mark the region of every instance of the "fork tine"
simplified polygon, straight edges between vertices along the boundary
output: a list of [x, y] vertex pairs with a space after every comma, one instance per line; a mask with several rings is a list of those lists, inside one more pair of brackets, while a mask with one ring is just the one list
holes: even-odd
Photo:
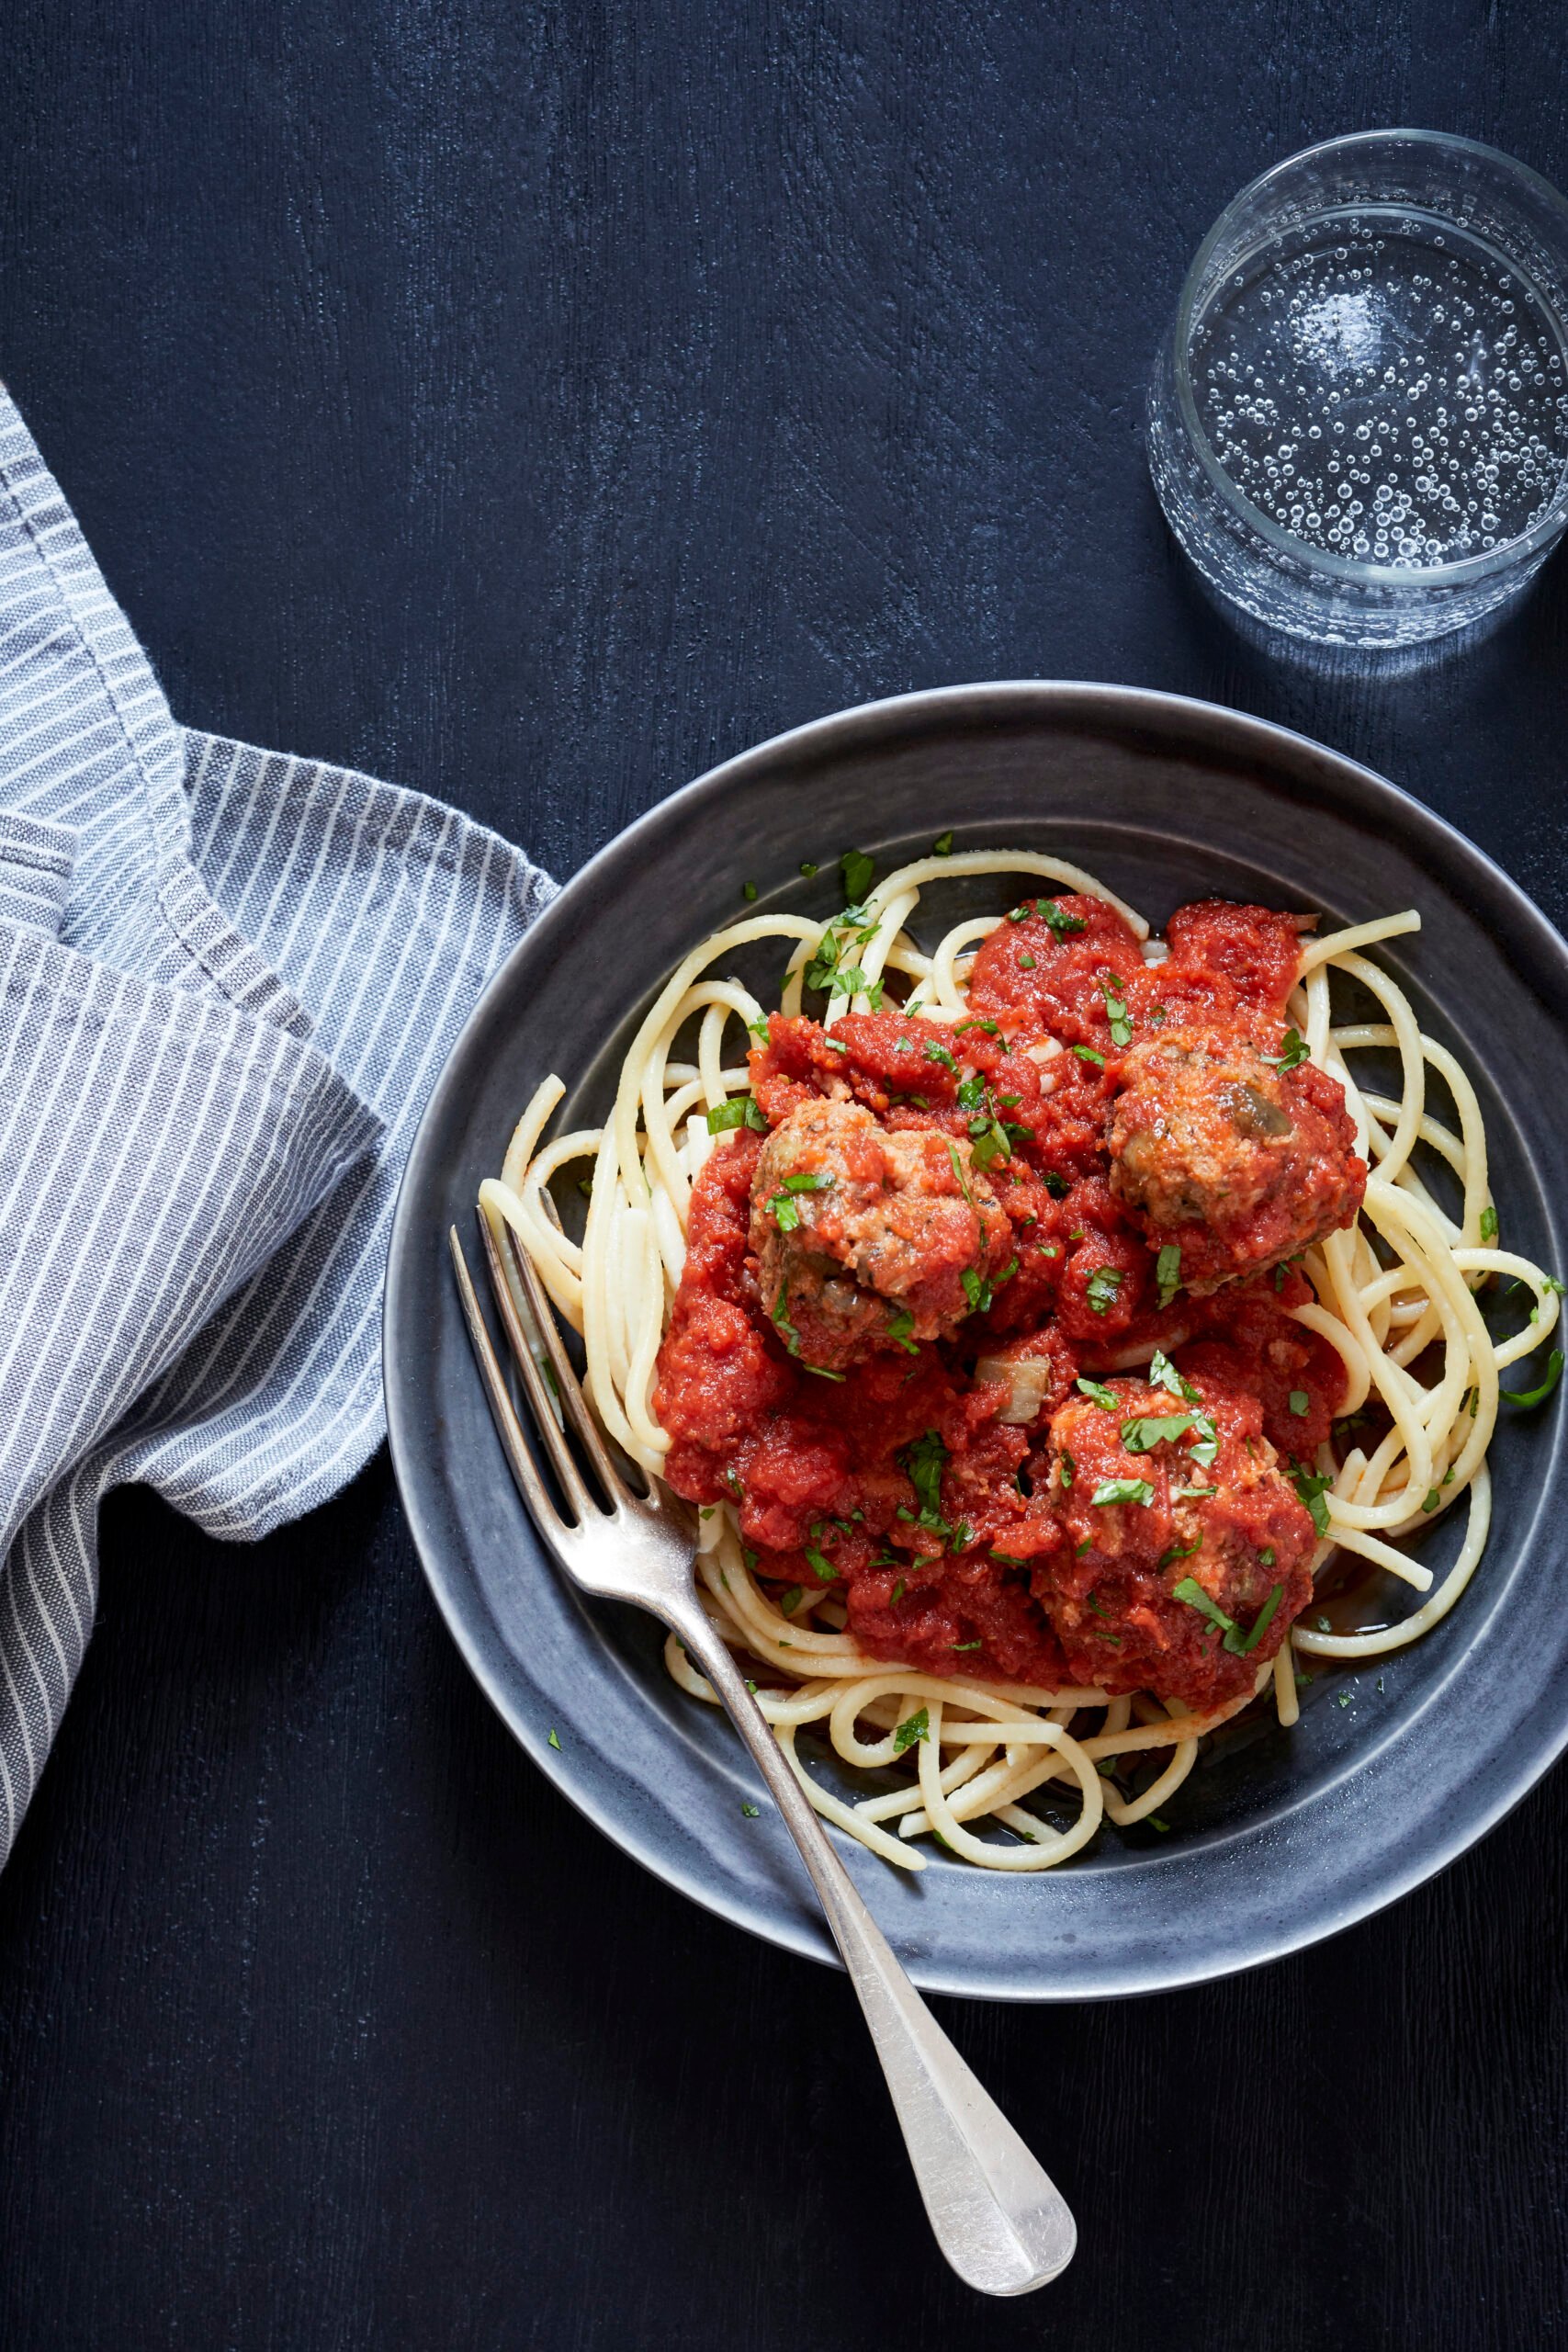
[[531, 1408], [536, 1434], [579, 1523], [587, 1523], [591, 1515], [599, 1514], [599, 1506], [590, 1493], [564, 1436], [536, 1357], [517, 1312], [515, 1300], [504, 1275], [490, 1220], [480, 1209], [479, 1222], [493, 1296]]
[[525, 1504], [546, 1541], [557, 1549], [568, 1534], [529, 1450], [481, 1312], [456, 1227], [449, 1228], [449, 1242], [460, 1300], [470, 1339], [499, 1437]]
[[[536, 1268], [507, 1228], [504, 1238], [511, 1262], [556, 1375], [561, 1401], [612, 1506], [617, 1507], [634, 1500], [612, 1458], [562, 1343], [555, 1318]], [[497, 1249], [488, 1218], [480, 1217], [491, 1258], [492, 1277], [505, 1301], [502, 1310], [510, 1332], [516, 1317], [509, 1288], [499, 1264]]]

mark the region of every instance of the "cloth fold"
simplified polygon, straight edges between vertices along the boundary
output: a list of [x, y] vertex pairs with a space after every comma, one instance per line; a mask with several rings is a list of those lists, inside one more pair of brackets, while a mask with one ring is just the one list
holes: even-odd
[[556, 887], [515, 848], [443, 805], [359, 774], [181, 729], [14, 407], [0, 391], [0, 1853], [8, 1851], [73, 1685], [96, 1602], [96, 1510], [110, 1487], [142, 1479], [216, 1535], [253, 1539], [325, 1499], [362, 1466], [384, 1432], [379, 1360], [380, 1280], [396, 1186], [428, 1091], [477, 994]]
[[76, 838], [73, 830], [0, 810], [0, 922], [9, 922], [57, 938], [61, 928], [75, 854]]

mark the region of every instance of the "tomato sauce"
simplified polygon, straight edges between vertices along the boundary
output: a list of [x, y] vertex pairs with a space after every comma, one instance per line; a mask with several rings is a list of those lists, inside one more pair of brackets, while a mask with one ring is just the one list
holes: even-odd
[[[677, 1491], [701, 1505], [731, 1500], [755, 1566], [786, 1611], [830, 1588], [868, 1653], [925, 1669], [1056, 1686], [1072, 1679], [1208, 1703], [1249, 1681], [1305, 1601], [1314, 1529], [1288, 1481], [1289, 1464], [1310, 1465], [1344, 1393], [1338, 1355], [1292, 1314], [1311, 1294], [1286, 1257], [1199, 1296], [1161, 1283], [1156, 1233], [1119, 1193], [1106, 1139], [1132, 1057], [1169, 1023], [1279, 1058], [1303, 926], [1291, 915], [1206, 900], [1171, 917], [1168, 961], [1148, 967], [1123, 920], [1100, 900], [1066, 894], [1026, 902], [987, 937], [974, 963], [967, 1020], [952, 1025], [888, 1010], [842, 1018], [829, 1037], [815, 1021], [774, 1015], [750, 1061], [753, 1097], [773, 1131], [822, 1098], [857, 1104], [890, 1131], [931, 1127], [965, 1145], [1010, 1221], [1010, 1262], [955, 1328], [936, 1340], [874, 1349], [839, 1374], [813, 1368], [774, 1324], [749, 1235], [761, 1136], [741, 1129], [716, 1147], [693, 1189], [686, 1263], [660, 1358], [655, 1408], [671, 1441], [665, 1474]], [[1116, 1408], [1086, 1407], [1089, 1450], [1152, 1489], [1149, 1502], [1096, 1506], [1093, 1486], [1062, 1491], [1063, 1431], [1078, 1415], [1080, 1378], [1100, 1385]], [[1162, 1410], [1184, 1433], [1129, 1462], [1116, 1432]], [[1142, 1368], [1157, 1346], [1190, 1396], [1148, 1388]], [[1201, 1507], [1203, 1529], [1187, 1577], [1175, 1518]], [[1022, 1419], [1013, 1366], [1034, 1358], [1036, 1411]], [[1200, 1473], [1188, 1457], [1212, 1436], [1216, 1458]], [[1204, 1606], [1173, 1598], [1176, 1586], [1203, 1588]], [[1310, 1085], [1339, 1093], [1335, 1082], [1305, 1065]]]

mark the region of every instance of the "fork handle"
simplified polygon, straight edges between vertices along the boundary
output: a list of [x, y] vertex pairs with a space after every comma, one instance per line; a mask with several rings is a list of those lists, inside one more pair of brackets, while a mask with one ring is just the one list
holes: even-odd
[[933, 2233], [944, 2257], [970, 2288], [995, 2296], [1021, 2295], [1049, 2282], [1066, 2267], [1076, 2247], [1076, 2223], [1064, 2198], [936, 2022], [899, 1962], [830, 1844], [797, 1778], [726, 1645], [694, 1597], [691, 1607], [668, 1611], [669, 1623], [705, 1672], [746, 1741], [806, 1864], [870, 2030]]

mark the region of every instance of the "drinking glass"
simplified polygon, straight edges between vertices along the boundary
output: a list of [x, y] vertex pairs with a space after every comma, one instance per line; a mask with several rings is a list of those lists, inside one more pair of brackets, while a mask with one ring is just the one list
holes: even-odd
[[1568, 524], [1568, 203], [1539, 175], [1492, 148], [1439, 133], [1394, 129], [1336, 138], [1285, 160], [1247, 187], [1220, 217], [1192, 262], [1148, 392], [1147, 448], [1155, 486], [1174, 534], [1209, 584], [1264, 625], [1325, 644], [1406, 647], [1476, 621], [1521, 592]]

